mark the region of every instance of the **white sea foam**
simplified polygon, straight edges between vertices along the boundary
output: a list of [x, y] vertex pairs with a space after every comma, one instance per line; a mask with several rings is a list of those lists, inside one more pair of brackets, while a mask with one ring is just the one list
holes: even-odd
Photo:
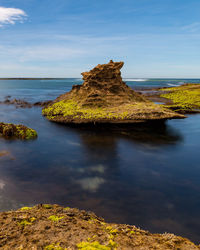
[[82, 79], [80, 78], [74, 78], [73, 81], [82, 81]]
[[148, 81], [148, 79], [132, 78], [128, 78], [130, 79], [123, 79], [126, 81], [130, 81], [139, 82]]
[[166, 85], [171, 86], [178, 86], [178, 84], [173, 84], [169, 83]]
[[166, 85], [170, 86], [179, 86], [185, 83], [183, 82], [179, 82], [175, 84], [169, 83]]

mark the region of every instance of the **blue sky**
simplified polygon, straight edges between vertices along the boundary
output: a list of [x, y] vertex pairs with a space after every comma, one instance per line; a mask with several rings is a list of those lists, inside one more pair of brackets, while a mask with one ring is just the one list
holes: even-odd
[[126, 62], [122, 71], [123, 77], [152, 78], [166, 77], [187, 78], [200, 78], [200, 0], [97, 0], [0, 0], [0, 77], [80, 77], [80, 73], [88, 70], [97, 64], [107, 62], [111, 59]]

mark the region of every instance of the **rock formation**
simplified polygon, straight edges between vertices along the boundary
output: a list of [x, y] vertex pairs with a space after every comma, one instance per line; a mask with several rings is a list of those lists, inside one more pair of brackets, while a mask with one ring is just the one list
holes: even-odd
[[70, 93], [71, 98], [75, 97], [78, 102], [81, 106], [93, 106], [106, 107], [115, 105], [119, 105], [135, 101], [140, 102], [146, 102], [145, 98], [139, 94], [135, 92], [122, 81], [120, 69], [123, 67], [124, 63], [122, 62], [114, 62], [111, 60], [108, 64], [98, 65], [93, 69], [91, 71], [82, 73], [83, 78], [84, 82], [82, 85], [77, 85], [73, 86], [72, 90]]
[[160, 106], [153, 103], [148, 100], [142, 95], [132, 90], [122, 79], [120, 71], [124, 64], [123, 62], [113, 62], [112, 60], [107, 64], [97, 65], [95, 68], [88, 72], [82, 73], [84, 83], [81, 85], [74, 85], [71, 91], [59, 97], [47, 107], [43, 109], [43, 113], [48, 119], [56, 122], [69, 123], [128, 123], [143, 122], [149, 120], [157, 120], [175, 118], [184, 118], [184, 116], [169, 110], [161, 108]]

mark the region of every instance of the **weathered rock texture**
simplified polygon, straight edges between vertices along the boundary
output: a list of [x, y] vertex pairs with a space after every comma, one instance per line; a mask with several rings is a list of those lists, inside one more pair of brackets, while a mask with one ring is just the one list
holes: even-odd
[[82, 73], [83, 78], [84, 82], [83, 85], [75, 85], [70, 93], [71, 97], [75, 97], [79, 104], [83, 106], [97, 106], [101, 107], [117, 105], [121, 105], [125, 103], [130, 103], [134, 101], [139, 102], [147, 102], [147, 100], [141, 95], [135, 92], [122, 81], [120, 69], [123, 67], [124, 63], [122, 62], [115, 62], [111, 61], [107, 64], [99, 65], [90, 71]]
[[149, 120], [176, 118], [183, 118], [184, 116], [163, 108], [158, 105], [156, 105], [148, 100], [142, 95], [134, 91], [122, 81], [121, 73], [120, 71], [123, 66], [124, 62], [113, 62], [112, 60], [107, 64], [97, 65], [95, 68], [88, 72], [82, 73], [84, 83], [81, 85], [74, 85], [71, 91], [59, 97], [51, 104], [47, 108], [43, 109], [43, 113], [49, 120], [66, 123], [89, 123], [93, 122], [102, 123], [128, 123], [143, 122]]
[[4, 212], [0, 212], [0, 249], [7, 250], [15, 249], [54, 250], [78, 249], [93, 250], [97, 249], [108, 250], [129, 250], [133, 249], [142, 250], [154, 249], [161, 250], [176, 250], [174, 249], [191, 250], [200, 249], [200, 247], [194, 244], [186, 238], [179, 237], [169, 233], [161, 234], [151, 234], [150, 232], [142, 230], [134, 226], [119, 224], [114, 224], [107, 223], [101, 218], [97, 217], [94, 213], [83, 211], [73, 208], [64, 208], [57, 205], [39, 205], [32, 207], [25, 207], [16, 211]]

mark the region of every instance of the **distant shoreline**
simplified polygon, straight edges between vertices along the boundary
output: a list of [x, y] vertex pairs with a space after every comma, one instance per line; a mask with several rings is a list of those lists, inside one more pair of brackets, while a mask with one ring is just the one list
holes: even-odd
[[[0, 80], [57, 80], [74, 79], [80, 79], [81, 81], [81, 77], [48, 77], [30, 77], [2, 77]], [[132, 78], [128, 77], [130, 78], [123, 78], [124, 81], [133, 81], [137, 82], [139, 79], [139, 83], [141, 80], [141, 82], [151, 80], [182, 80], [200, 80], [200, 78], [143, 78]]]

